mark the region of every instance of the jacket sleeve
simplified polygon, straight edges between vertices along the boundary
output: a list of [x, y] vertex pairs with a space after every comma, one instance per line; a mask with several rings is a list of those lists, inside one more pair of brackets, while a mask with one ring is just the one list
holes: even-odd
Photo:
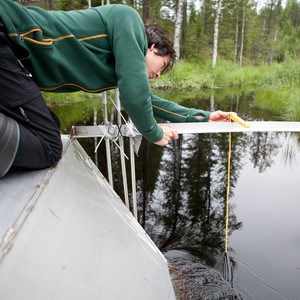
[[163, 132], [155, 120], [151, 103], [151, 94], [146, 67], [145, 55], [147, 51], [147, 40], [143, 23], [137, 12], [133, 9], [123, 5], [115, 5], [107, 19], [108, 25], [108, 33], [115, 60], [115, 68], [120, 94], [120, 100], [122, 105], [137, 128], [146, 139], [150, 142], [155, 142], [161, 140], [163, 136]]
[[[158, 97], [152, 94], [151, 99], [154, 114], [158, 117], [165, 120], [172, 122], [208, 122], [210, 116], [210, 112], [202, 110], [191, 108], [184, 107], [175, 103]], [[196, 118], [196, 116], [201, 116], [201, 118]]]

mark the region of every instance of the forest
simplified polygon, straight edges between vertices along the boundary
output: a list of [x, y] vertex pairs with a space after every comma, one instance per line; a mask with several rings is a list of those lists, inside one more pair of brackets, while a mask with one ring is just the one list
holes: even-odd
[[255, 66], [265, 64], [280, 63], [293, 60], [298, 60], [300, 56], [300, 3], [296, 0], [193, 0], [110, 0], [38, 0], [34, 1], [20, 0], [23, 5], [40, 5], [47, 9], [64, 10], [79, 9], [108, 4], [125, 4], [134, 7], [140, 14], [145, 23], [159, 23], [164, 27], [170, 37], [174, 42], [174, 46], [177, 52], [177, 58], [192, 62], [206, 62], [210, 61], [213, 67], [217, 64], [218, 59], [234, 62], [240, 66], [251, 65]]

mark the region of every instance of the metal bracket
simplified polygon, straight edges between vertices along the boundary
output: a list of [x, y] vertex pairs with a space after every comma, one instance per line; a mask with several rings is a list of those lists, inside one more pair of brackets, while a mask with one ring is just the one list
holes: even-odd
[[105, 139], [116, 139], [120, 136], [132, 138], [133, 142], [134, 148], [135, 153], [138, 154], [139, 149], [142, 139], [142, 134], [137, 130], [135, 126], [131, 123], [124, 124], [120, 126], [114, 125], [110, 123], [105, 124], [96, 126], [73, 126], [71, 132], [71, 138], [88, 138], [99, 137]]

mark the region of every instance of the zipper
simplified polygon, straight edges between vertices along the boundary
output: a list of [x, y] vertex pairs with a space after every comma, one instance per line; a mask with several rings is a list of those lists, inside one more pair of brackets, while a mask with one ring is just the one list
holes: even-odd
[[153, 104], [152, 103], [152, 107], [153, 107], [157, 109], [165, 112], [171, 115], [174, 115], [180, 117], [184, 119], [186, 119], [190, 116], [188, 114], [187, 116], [185, 115], [179, 114], [168, 110], [160, 107]]
[[30, 123], [30, 121], [27, 115], [22, 107], [19, 107], [20, 113], [21, 113], [23, 117], [26, 122], [26, 123]]
[[23, 41], [28, 41], [36, 44], [48, 46], [51, 46], [54, 42], [69, 38], [74, 38], [74, 35], [72, 34], [55, 38], [43, 38], [42, 42], [27, 36], [33, 33], [39, 33], [42, 35], [43, 35], [43, 31], [40, 29], [38, 28], [32, 29], [24, 33], [19, 35], [20, 40]]
[[18, 62], [21, 67], [23, 71], [28, 77], [32, 77], [32, 75], [24, 66], [18, 58]]
[[42, 35], [42, 30], [38, 29], [33, 29], [29, 31], [22, 34], [14, 33], [9, 33], [8, 36], [11, 37], [18, 37], [23, 43], [26, 40], [32, 41], [33, 43], [45, 45], [51, 45], [52, 43], [52, 39], [50, 38], [43, 39], [43, 41], [39, 41], [28, 37], [26, 36], [34, 32], [40, 32]]
[[[72, 34], [62, 36], [55, 38], [43, 38], [42, 42], [27, 36], [33, 33], [39, 33], [43, 36], [43, 32], [40, 28], [35, 28], [21, 34], [13, 33], [7, 34], [11, 37], [16, 36], [18, 36], [21, 41], [28, 41], [39, 45], [50, 46], [55, 42], [71, 38], [77, 38]], [[101, 38], [108, 37], [108, 34], [98, 34], [100, 35], [96, 35], [80, 38], [76, 39], [80, 42], [86, 41], [89, 40]]]
[[53, 44], [53, 40], [50, 38], [46, 38], [42, 40], [44, 41], [39, 41], [35, 39], [26, 36], [33, 33], [40, 33], [42, 36], [43, 32], [42, 30], [38, 28], [34, 28], [24, 33], [19, 35], [20, 40], [23, 41], [27, 40], [28, 41], [32, 42], [36, 44], [42, 45], [49, 46]]
[[96, 89], [95, 90], [87, 89], [84, 87], [78, 84], [72, 83], [63, 83], [65, 84], [61, 84], [61, 85], [49, 88], [39, 87], [39, 89], [46, 92], [49, 91], [54, 91], [64, 87], [74, 87], [80, 90], [91, 93], [100, 93], [104, 91], [113, 89], [117, 88], [117, 86], [113, 86], [104, 88]]

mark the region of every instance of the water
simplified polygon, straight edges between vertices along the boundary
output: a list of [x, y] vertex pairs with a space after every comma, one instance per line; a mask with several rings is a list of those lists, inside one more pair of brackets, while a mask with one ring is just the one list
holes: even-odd
[[[231, 255], [237, 263], [234, 273], [234, 284], [241, 292], [244, 299], [300, 299], [300, 223], [299, 219], [300, 203], [299, 198], [300, 156], [297, 137], [280, 135], [274, 139], [279, 146], [277, 155], [272, 158], [273, 162], [270, 167], [262, 172], [257, 168], [253, 168], [253, 164], [248, 160], [242, 169], [235, 190], [235, 194], [231, 202], [236, 205], [235, 212], [237, 218], [243, 222], [243, 229], [233, 232], [230, 238]], [[291, 160], [286, 161], [286, 148], [290, 145], [295, 145]]]
[[[157, 245], [170, 260], [181, 295], [183, 299], [237, 299], [238, 295], [247, 300], [262, 300], [300, 299], [300, 157], [299, 134], [267, 132], [269, 133], [236, 133], [232, 135], [232, 154], [229, 223], [229, 254], [232, 264], [232, 290], [230, 284], [225, 286], [219, 276], [223, 271], [225, 231], [225, 208], [227, 173], [228, 134], [216, 134], [184, 135], [164, 149], [143, 142], [136, 163], [138, 210], [139, 221]], [[237, 111], [243, 118], [251, 120], [279, 120], [279, 114], [258, 110], [254, 105], [254, 95], [247, 94], [237, 98], [208, 98], [201, 101], [187, 99], [183, 104], [210, 110], [211, 108]], [[114, 188], [122, 196], [122, 190], [118, 160], [118, 150], [113, 147]], [[93, 124], [93, 110], [88, 106], [87, 110], [80, 104], [85, 124]], [[100, 146], [98, 157], [100, 170], [106, 175], [104, 147]], [[93, 158], [94, 140], [85, 140], [81, 142]], [[66, 110], [62, 113], [58, 110], [60, 118], [70, 120]], [[129, 177], [129, 162], [127, 168]]]
[[[299, 199], [300, 157], [298, 136], [293, 134], [266, 133], [268, 134], [253, 133], [249, 134], [235, 134], [233, 141], [232, 168], [229, 230], [229, 255], [233, 261], [233, 287], [245, 299], [279, 299], [300, 299], [300, 203]], [[226, 182], [226, 135], [220, 134], [216, 136], [208, 135], [182, 137], [183, 150], [176, 156], [171, 153], [178, 151], [178, 145], [169, 147], [163, 153], [153, 190], [149, 189], [145, 204], [140, 209], [140, 219], [146, 219], [145, 228], [161, 250], [167, 253], [172, 250], [179, 250], [189, 253], [198, 259], [195, 265], [200, 262], [221, 271], [220, 262], [224, 245], [224, 214]], [[261, 141], [261, 148], [256, 148], [258, 139]]]

